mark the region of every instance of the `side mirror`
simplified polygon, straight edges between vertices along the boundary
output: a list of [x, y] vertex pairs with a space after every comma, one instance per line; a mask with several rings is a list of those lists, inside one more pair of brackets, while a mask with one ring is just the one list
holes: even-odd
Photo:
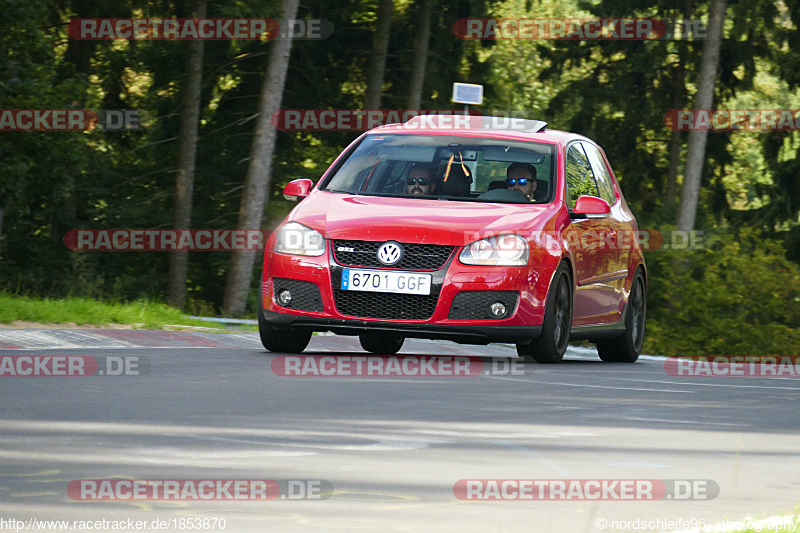
[[288, 183], [285, 187], [283, 193], [285, 199], [292, 201], [297, 201], [309, 195], [311, 190], [313, 187], [313, 182], [309, 179], [297, 179]]
[[570, 211], [570, 219], [591, 218], [601, 218], [608, 217], [611, 212], [610, 205], [604, 200], [597, 197], [584, 195], [579, 197], [576, 201], [574, 209]]

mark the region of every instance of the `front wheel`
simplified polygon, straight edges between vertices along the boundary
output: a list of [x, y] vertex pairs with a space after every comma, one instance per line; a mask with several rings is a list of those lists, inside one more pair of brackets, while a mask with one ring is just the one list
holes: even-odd
[[625, 331], [620, 337], [597, 341], [597, 347], [600, 358], [607, 362], [636, 362], [643, 346], [646, 318], [646, 296], [644, 280], [641, 271], [636, 271], [627, 305], [625, 321]]
[[570, 336], [573, 313], [573, 294], [568, 265], [562, 263], [558, 268], [555, 275], [547, 298], [544, 318], [540, 336], [529, 344], [517, 344], [517, 353], [528, 362], [533, 362], [549, 364], [560, 363], [566, 351]]
[[261, 342], [265, 349], [272, 352], [288, 353], [293, 354], [300, 353], [306, 348], [310, 341], [312, 335], [312, 331], [303, 329], [293, 330], [280, 330], [265, 321], [263, 314], [263, 310], [259, 308], [258, 323]]
[[394, 355], [399, 351], [404, 343], [405, 338], [401, 336], [385, 333], [368, 332], [359, 335], [359, 340], [361, 345], [364, 350], [373, 354], [382, 355]]

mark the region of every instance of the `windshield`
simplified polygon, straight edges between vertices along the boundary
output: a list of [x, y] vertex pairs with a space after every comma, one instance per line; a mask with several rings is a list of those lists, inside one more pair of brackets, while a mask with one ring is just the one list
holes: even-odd
[[368, 135], [322, 186], [323, 190], [352, 194], [383, 196], [414, 197], [422, 199], [445, 199], [459, 201], [481, 201], [507, 203], [547, 203], [554, 188], [553, 156], [554, 148], [551, 144], [441, 135], [411, 135], [407, 134], [379, 135]]

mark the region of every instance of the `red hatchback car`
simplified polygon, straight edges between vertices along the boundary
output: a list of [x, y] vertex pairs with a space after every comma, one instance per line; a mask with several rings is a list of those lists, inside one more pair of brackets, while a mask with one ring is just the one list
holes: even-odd
[[309, 179], [294, 180], [284, 188], [285, 197], [302, 200], [267, 242], [263, 267], [260, 332], [266, 350], [296, 354], [305, 349], [314, 330], [359, 336], [362, 348], [376, 354], [396, 354], [406, 338], [448, 339], [465, 344], [514, 343], [524, 359], [547, 364], [561, 362], [569, 340], [585, 339], [595, 343], [603, 361], [632, 362], [638, 358], [644, 339], [646, 303], [646, 271], [636, 223], [602, 149], [581, 135], [546, 129], [543, 122], [518, 119], [440, 115], [372, 129], [355, 140], [330, 166], [315, 188]]

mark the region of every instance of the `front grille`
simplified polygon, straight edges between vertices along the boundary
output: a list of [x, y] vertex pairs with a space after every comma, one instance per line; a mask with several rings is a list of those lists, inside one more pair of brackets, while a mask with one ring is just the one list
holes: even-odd
[[506, 315], [498, 318], [509, 318], [516, 308], [518, 296], [515, 291], [466, 291], [457, 294], [454, 298], [449, 313], [448, 318], [452, 320], [478, 320], [499, 319], [490, 313], [489, 309], [489, 305], [495, 302], [500, 302], [504, 304], [507, 310]]
[[420, 320], [429, 319], [435, 311], [438, 295], [414, 295], [349, 291], [333, 288], [336, 307], [341, 314], [356, 317], [404, 320]]
[[[409, 243], [401, 243], [404, 249], [404, 255], [400, 262], [389, 268], [402, 270], [437, 270], [443, 267], [453, 252], [454, 246]], [[339, 265], [374, 268], [388, 268], [377, 260], [377, 250], [384, 241], [334, 240], [332, 244], [334, 259]], [[352, 248], [353, 252], [337, 250], [340, 248]]]
[[283, 289], [287, 289], [291, 292], [292, 300], [284, 307], [301, 310], [321, 312], [324, 310], [320, 291], [317, 285], [311, 282], [281, 278], [273, 278], [273, 284], [274, 288], [273, 293], [275, 301], [278, 305], [283, 305], [278, 302], [277, 297]]

